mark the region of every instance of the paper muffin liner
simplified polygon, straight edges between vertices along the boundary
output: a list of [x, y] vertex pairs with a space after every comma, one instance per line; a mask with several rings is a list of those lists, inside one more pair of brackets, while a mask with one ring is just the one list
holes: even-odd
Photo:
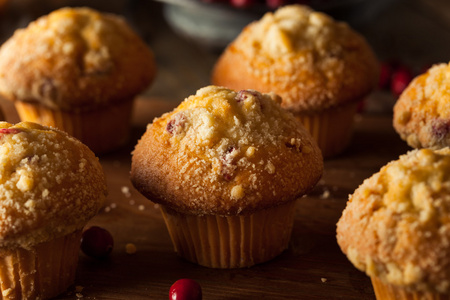
[[15, 101], [15, 106], [21, 120], [38, 123], [43, 125], [50, 126], [63, 130], [81, 141], [97, 154], [107, 152], [122, 145], [127, 141], [129, 134], [132, 111], [134, 99], [127, 99], [98, 109], [84, 112], [76, 112], [57, 110], [51, 109], [38, 103], [33, 103], [21, 101]]
[[265, 262], [275, 257], [285, 250], [288, 246], [293, 226], [296, 201], [291, 201], [286, 204], [258, 211], [250, 215], [232, 216], [223, 216], [207, 215], [199, 216], [182, 214], [161, 205], [161, 210], [174, 246], [175, 252], [187, 260], [200, 265], [213, 268], [236, 268], [249, 267], [256, 264]]
[[57, 296], [63, 292], [74, 282], [78, 260], [80, 243], [82, 231], [79, 230], [75, 232], [62, 237], [39, 244], [30, 249], [17, 248], [15, 249], [0, 249], [0, 286], [1, 292], [0, 299], [45, 299]]
[[371, 277], [372, 285], [374, 289], [377, 300], [450, 300], [450, 294], [442, 294], [430, 292], [416, 291], [411, 291], [407, 289], [402, 287], [389, 284], [384, 282], [376, 277]]
[[341, 153], [348, 145], [351, 139], [353, 131], [354, 119], [357, 109], [359, 101], [354, 102], [325, 110], [311, 113], [293, 113], [301, 122], [310, 133], [318, 145], [322, 152], [323, 158], [328, 158]]

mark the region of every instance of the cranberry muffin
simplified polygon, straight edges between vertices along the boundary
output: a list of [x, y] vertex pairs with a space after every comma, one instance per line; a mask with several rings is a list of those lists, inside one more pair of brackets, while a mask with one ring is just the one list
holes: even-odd
[[37, 124], [25, 122], [14, 125], [0, 121], [0, 290], [3, 299], [45, 299], [54, 297], [65, 291], [74, 281], [77, 266], [82, 229], [89, 220], [96, 215], [105, 200], [107, 191], [105, 179], [101, 165], [91, 150], [79, 141], [64, 132]]
[[161, 205], [162, 212], [176, 251], [181, 257], [204, 266], [216, 268], [228, 268], [247, 267], [270, 260], [287, 248], [292, 229], [296, 199], [312, 189], [323, 173], [323, 160], [317, 145], [298, 120], [279, 106], [280, 98], [274, 94], [263, 94], [253, 90], [242, 90], [238, 92], [223, 87], [209, 86], [201, 89], [181, 103], [176, 109], [154, 120], [136, 146], [132, 157], [131, 180], [136, 189], [149, 199]]
[[450, 151], [448, 147], [438, 150], [426, 149], [414, 150], [387, 164], [380, 171], [364, 181], [349, 198], [347, 205], [337, 225], [337, 240], [342, 250], [353, 264], [371, 278], [377, 299], [381, 300], [438, 299], [450, 299]]
[[393, 126], [402, 139], [406, 141], [408, 145], [414, 148], [441, 148], [450, 146], [450, 64], [440, 64], [432, 66], [427, 72], [415, 77], [400, 96], [394, 107]]
[[89, 8], [62, 8], [42, 17], [31, 23], [26, 28], [17, 30], [11, 38], [3, 44], [0, 50], [0, 93], [14, 102], [21, 120], [34, 122], [61, 129], [79, 139], [97, 153], [107, 152], [123, 144], [128, 136], [134, 97], [147, 88], [154, 78], [156, 70], [154, 58], [150, 49], [120, 16], [99, 12]]
[[248, 25], [241, 33], [225, 50], [217, 62], [212, 73], [212, 83], [237, 90], [250, 88], [263, 92], [274, 92], [282, 97], [282, 107], [292, 112], [311, 133], [325, 157], [330, 157], [342, 152], [350, 141], [353, 125], [353, 118], [358, 104], [374, 87], [378, 80], [378, 62], [372, 50], [364, 38], [345, 23], [336, 21], [323, 13], [317, 12], [306, 6], [296, 5], [288, 5], [266, 14], [259, 20]]

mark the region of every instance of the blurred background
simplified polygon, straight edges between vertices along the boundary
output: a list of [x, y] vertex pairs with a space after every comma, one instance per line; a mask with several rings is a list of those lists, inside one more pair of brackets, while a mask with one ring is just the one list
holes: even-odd
[[[157, 79], [145, 93], [146, 96], [163, 101], [174, 101], [174, 106], [201, 87], [209, 84], [209, 77], [212, 66], [222, 50], [240, 31], [247, 23], [259, 18], [266, 12], [273, 9], [284, 0], [119, 0], [110, 1], [89, 0], [0, 0], [0, 42], [2, 43], [11, 36], [17, 28], [25, 27], [31, 21], [55, 9], [66, 6], [87, 6], [103, 11], [123, 15], [154, 51], [159, 69]], [[433, 64], [450, 61], [450, 0], [296, 0], [296, 2], [309, 5], [318, 10], [326, 12], [335, 18], [349, 23], [353, 28], [365, 36], [378, 56], [382, 70], [379, 89], [369, 99], [364, 107], [364, 111], [378, 113], [390, 113], [398, 93], [407, 82]]]

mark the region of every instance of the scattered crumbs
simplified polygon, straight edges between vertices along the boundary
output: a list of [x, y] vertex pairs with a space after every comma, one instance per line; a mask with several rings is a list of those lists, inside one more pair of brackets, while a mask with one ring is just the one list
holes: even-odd
[[111, 209], [115, 209], [117, 206], [117, 204], [115, 203], [111, 203], [110, 205]]
[[331, 193], [330, 192], [328, 189], [325, 189], [320, 197], [322, 199], [327, 199], [329, 198]]
[[125, 249], [126, 253], [131, 255], [132, 254], [136, 253], [137, 250], [135, 245], [132, 243], [127, 243], [125, 247]]
[[104, 209], [105, 212], [107, 213], [111, 211], [111, 208], [108, 206], [107, 205]]
[[323, 278], [322, 276], [321, 281], [323, 283], [327, 282], [327, 278]]
[[139, 204], [138, 209], [141, 211], [145, 210], [145, 206], [144, 205], [140, 205]]
[[135, 200], [131, 199], [129, 202], [130, 205], [134, 205], [135, 204]]
[[76, 293], [76, 297], [79, 298], [83, 298], [84, 296], [80, 293]]
[[160, 205], [159, 207], [159, 204], [154, 204], [154, 208], [157, 209], [159, 209]]
[[121, 191], [125, 196], [125, 197], [129, 198], [131, 195], [129, 187], [126, 186], [122, 186]]
[[76, 286], [75, 289], [76, 293], [81, 293], [83, 291], [84, 287], [82, 286]]

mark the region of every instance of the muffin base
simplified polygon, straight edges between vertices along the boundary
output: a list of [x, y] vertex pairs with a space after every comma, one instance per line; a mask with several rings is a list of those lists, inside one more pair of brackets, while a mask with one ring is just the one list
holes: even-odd
[[294, 114], [301, 122], [310, 133], [318, 145], [322, 152], [323, 158], [329, 158], [343, 152], [348, 145], [352, 137], [354, 121], [354, 117], [356, 113], [359, 101], [354, 102], [325, 110], [311, 113], [310, 112], [306, 113], [298, 112]]
[[446, 294], [441, 294], [429, 292], [409, 291], [404, 288], [385, 283], [379, 279], [375, 277], [371, 277], [372, 285], [374, 289], [377, 300], [450, 300], [450, 295]]
[[53, 240], [39, 244], [30, 249], [17, 248], [15, 249], [0, 249], [0, 299], [45, 299], [55, 297], [63, 292], [74, 282], [78, 260], [79, 250], [82, 231], [80, 230], [75, 232]]
[[104, 153], [114, 149], [125, 143], [128, 139], [134, 99], [129, 99], [95, 110], [83, 112], [71, 112], [51, 109], [38, 103], [33, 103], [21, 101], [15, 101], [15, 106], [21, 120], [38, 123], [44, 125], [54, 127], [64, 131], [78, 139], [89, 147], [95, 154]]
[[236, 268], [249, 267], [256, 264], [265, 262], [275, 257], [285, 250], [288, 246], [293, 226], [296, 201], [291, 201], [286, 204], [258, 211], [250, 215], [234, 216], [224, 216], [206, 215], [202, 216], [181, 214], [161, 204], [161, 210], [174, 246], [176, 253], [187, 260], [200, 265], [213, 268]]

